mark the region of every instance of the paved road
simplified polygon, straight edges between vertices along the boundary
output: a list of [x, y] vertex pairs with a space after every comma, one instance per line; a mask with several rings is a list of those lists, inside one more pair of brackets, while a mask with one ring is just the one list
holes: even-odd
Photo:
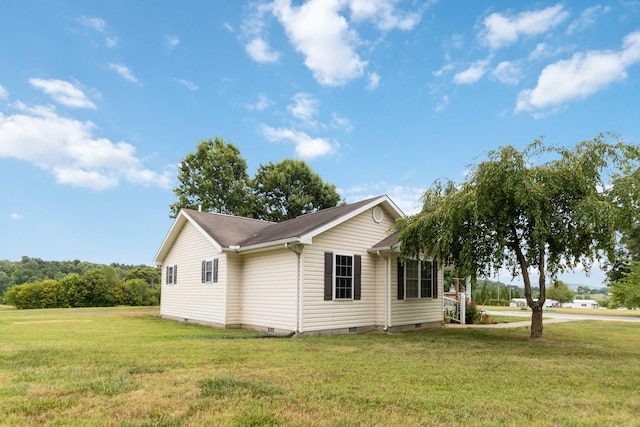
[[[640, 323], [640, 317], [615, 316], [593, 315], [570, 314], [547, 312], [543, 312], [543, 325], [554, 323], [583, 320], [625, 321], [626, 322]], [[521, 322], [514, 322], [494, 324], [478, 324], [470, 325], [448, 324], [447, 327], [460, 328], [507, 328], [530, 327], [531, 312], [521, 311], [499, 311], [485, 310], [487, 314], [499, 316], [517, 316], [526, 319]]]

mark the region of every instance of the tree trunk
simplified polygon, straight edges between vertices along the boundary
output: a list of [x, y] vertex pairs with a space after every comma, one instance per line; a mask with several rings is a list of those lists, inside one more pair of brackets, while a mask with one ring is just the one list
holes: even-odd
[[543, 309], [543, 305], [535, 304], [531, 307], [532, 309], [531, 328], [530, 339], [536, 339], [542, 337], [543, 327], [542, 317]]

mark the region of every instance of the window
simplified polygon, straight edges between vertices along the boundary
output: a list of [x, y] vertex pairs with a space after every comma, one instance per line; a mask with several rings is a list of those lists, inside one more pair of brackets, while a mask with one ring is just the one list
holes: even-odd
[[331, 252], [325, 252], [324, 285], [324, 300], [361, 300], [361, 255], [351, 255], [335, 254]]
[[407, 260], [402, 263], [398, 260], [398, 299], [437, 298], [437, 287], [438, 283], [437, 278], [438, 269], [436, 260], [431, 261], [423, 260]]
[[177, 265], [172, 265], [174, 266], [167, 266], [166, 269], [166, 273], [165, 277], [166, 281], [166, 284], [177, 284]]
[[218, 271], [219, 261], [216, 257], [215, 259], [202, 261], [201, 282], [204, 283], [218, 283]]
[[335, 255], [335, 299], [352, 299], [353, 277], [353, 257], [344, 255]]

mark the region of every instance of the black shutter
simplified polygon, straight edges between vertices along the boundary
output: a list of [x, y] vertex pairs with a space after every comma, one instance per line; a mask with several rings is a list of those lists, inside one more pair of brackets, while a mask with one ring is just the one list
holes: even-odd
[[433, 281], [432, 279], [433, 288], [432, 297], [435, 299], [439, 298], [438, 297], [438, 263], [436, 259], [434, 258], [432, 262], [432, 267]]
[[173, 278], [173, 283], [176, 284], [177, 284], [177, 265], [174, 265]]
[[333, 252], [325, 252], [324, 255], [324, 301], [331, 301], [333, 298]]
[[397, 265], [397, 296], [398, 300], [403, 300], [404, 298], [404, 271], [403, 266], [400, 260], [398, 260]]
[[165, 277], [165, 282], [166, 284], [170, 284], [169, 279], [169, 271], [170, 267], [168, 266], [166, 266]]
[[361, 300], [361, 255], [354, 255], [354, 300]]
[[215, 283], [219, 282], [218, 281], [218, 271], [219, 263], [218, 258], [216, 258], [213, 260], [213, 264], [212, 281]]
[[201, 283], [205, 283], [206, 279], [206, 261], [202, 261], [201, 278]]

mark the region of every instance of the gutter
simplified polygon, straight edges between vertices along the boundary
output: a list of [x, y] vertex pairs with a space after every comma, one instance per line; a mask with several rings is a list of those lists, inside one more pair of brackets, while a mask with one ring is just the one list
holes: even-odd
[[299, 245], [309, 244], [312, 242], [308, 239], [303, 239], [299, 237], [290, 238], [253, 245], [242, 247], [239, 245], [231, 245], [227, 248], [223, 247], [220, 251], [224, 252], [237, 253], [255, 251], [274, 249], [280, 246], [285, 245], [285, 249], [290, 245], [301, 244]]

